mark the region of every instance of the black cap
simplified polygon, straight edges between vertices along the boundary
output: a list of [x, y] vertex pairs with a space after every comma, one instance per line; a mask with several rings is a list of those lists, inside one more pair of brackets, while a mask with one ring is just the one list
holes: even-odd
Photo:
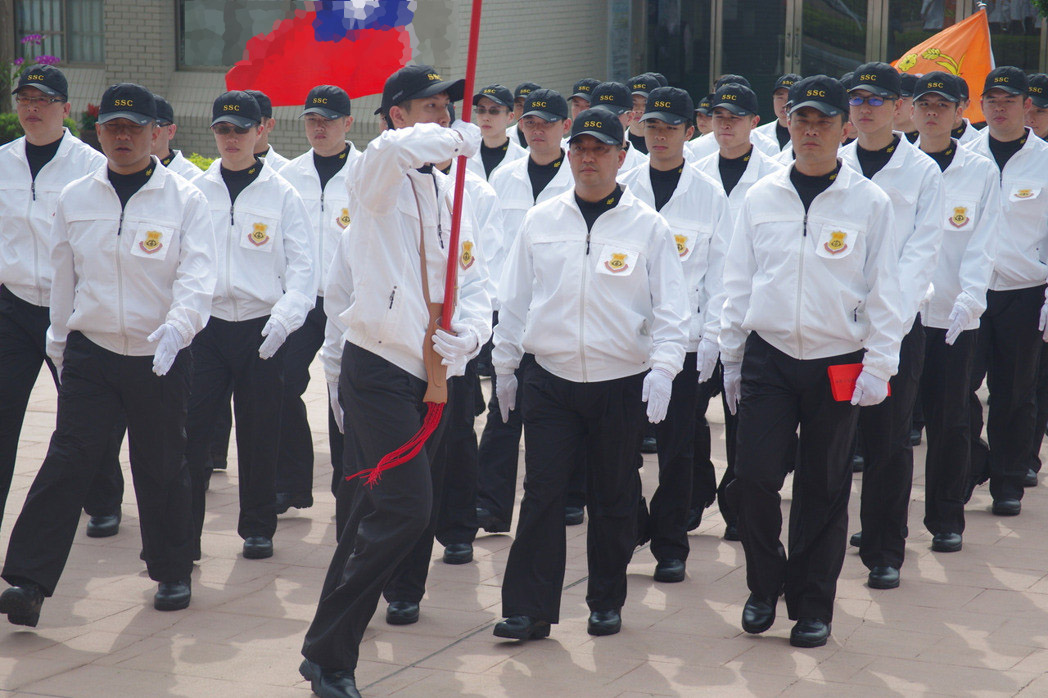
[[[329, 120], [335, 119], [351, 115], [351, 104], [349, 96], [344, 89], [333, 85], [318, 85], [311, 89], [307, 96], [301, 117], [307, 114], [315, 113]], [[265, 116], [264, 107], [261, 113]]]
[[983, 95], [994, 89], [1000, 89], [1010, 94], [1018, 95], [1028, 93], [1029, 84], [1026, 74], [1019, 68], [1012, 66], [1002, 66], [994, 69], [987, 76], [984, 84]]
[[599, 85], [600, 81], [594, 78], [582, 78], [573, 85], [571, 97], [578, 97], [589, 101], [592, 95], [593, 89]]
[[659, 83], [660, 87], [665, 87], [669, 86], [668, 79], [663, 74], [658, 72], [650, 71], [649, 74], [655, 78]]
[[853, 81], [854, 76], [854, 72], [849, 71], [845, 73], [840, 76], [839, 80], [845, 88], [846, 90], [850, 89]]
[[526, 98], [529, 94], [535, 90], [541, 89], [538, 84], [531, 82], [524, 82], [517, 86], [514, 91], [514, 100], [522, 98]]
[[591, 95], [591, 105], [600, 106], [620, 115], [628, 111], [632, 111], [633, 105], [630, 90], [626, 85], [618, 82], [604, 82], [595, 87]]
[[956, 81], [958, 88], [958, 94], [961, 96], [962, 100], [966, 100], [970, 99], [970, 91], [968, 83], [962, 76], [958, 75], [948, 74]]
[[689, 94], [682, 89], [671, 87], [658, 87], [649, 94], [645, 112], [640, 121], [653, 120], [660, 120], [672, 125], [678, 125], [684, 123], [691, 124], [694, 119], [694, 104]]
[[262, 118], [273, 118], [273, 109], [271, 99], [263, 91], [253, 90], [244, 90], [254, 98], [258, 104]]
[[152, 93], [142, 86], [131, 83], [118, 83], [107, 88], [102, 97], [99, 107], [98, 123], [102, 123], [119, 118], [124, 118], [130, 120], [139, 125], [144, 125], [157, 120], [157, 108], [155, 99]]
[[498, 84], [494, 84], [483, 88], [482, 90], [473, 96], [472, 103], [475, 107], [482, 98], [486, 98], [500, 105], [512, 109], [514, 104], [514, 98], [512, 93], [508, 88]]
[[1040, 108], [1044, 108], [1048, 107], [1048, 74], [1040, 73], [1029, 76], [1028, 81], [1028, 93], [1032, 100], [1034, 106]]
[[725, 84], [732, 83], [739, 84], [752, 89], [751, 83], [744, 76], [736, 74], [723, 74], [716, 82], [714, 88], [715, 90]]
[[928, 94], [936, 94], [954, 103], [959, 102], [962, 98], [959, 91], [958, 81], [954, 79], [954, 75], [941, 71], [933, 71], [918, 78], [914, 91], [913, 97], [915, 101]]
[[713, 94], [707, 95], [700, 99], [695, 109], [695, 112], [707, 116], [711, 115], [710, 114], [712, 100]]
[[901, 77], [897, 70], [888, 63], [880, 62], [871, 62], [858, 66], [853, 73], [851, 82], [847, 87], [848, 91], [864, 90], [881, 97], [897, 98], [902, 92]]
[[11, 94], [15, 94], [24, 87], [33, 87], [50, 96], [66, 98], [68, 94], [68, 85], [66, 77], [59, 69], [53, 66], [36, 64], [28, 68], [21, 73], [17, 85]]
[[448, 93], [451, 102], [463, 100], [465, 85], [465, 81], [461, 79], [449, 82], [444, 80], [431, 65], [409, 65], [393, 73], [386, 81], [383, 89], [381, 105], [376, 114], [388, 113], [389, 109], [406, 101], [428, 97], [444, 92]]
[[900, 92], [900, 96], [905, 98], [912, 97], [917, 80], [917, 76], [907, 73], [902, 73], [900, 76], [900, 83], [901, 87]]
[[522, 118], [530, 115], [539, 117], [549, 122], [567, 119], [569, 114], [567, 102], [559, 93], [551, 89], [541, 88], [531, 92], [526, 98], [524, 104]]
[[717, 108], [724, 108], [739, 116], [755, 115], [758, 110], [757, 97], [751, 88], [737, 83], [727, 83], [718, 88], [711, 100], [711, 111]]
[[175, 124], [173, 108], [167, 100], [161, 96], [154, 93], [154, 99], [156, 104], [157, 122], [158, 126], [166, 126]]
[[573, 122], [569, 142], [582, 135], [589, 135], [608, 145], [623, 145], [625, 136], [622, 124], [618, 116], [609, 110], [601, 107], [594, 107], [581, 112]]
[[217, 98], [213, 103], [212, 114], [213, 118], [211, 126], [221, 122], [227, 122], [242, 128], [248, 128], [259, 125], [263, 117], [258, 103], [254, 97], [246, 91], [228, 91]]
[[647, 73], [643, 73], [630, 79], [628, 84], [631, 94], [647, 97], [651, 90], [661, 86], [658, 80], [653, 76]]
[[777, 79], [773, 88], [773, 92], [774, 92], [780, 89], [784, 89], [788, 90], [794, 83], [802, 79], [802, 76], [792, 73], [781, 75], [778, 79]]
[[802, 108], [811, 107], [831, 116], [847, 113], [848, 108], [846, 91], [840, 81], [825, 75], [815, 75], [803, 79], [797, 82], [790, 88], [789, 97], [789, 114]]

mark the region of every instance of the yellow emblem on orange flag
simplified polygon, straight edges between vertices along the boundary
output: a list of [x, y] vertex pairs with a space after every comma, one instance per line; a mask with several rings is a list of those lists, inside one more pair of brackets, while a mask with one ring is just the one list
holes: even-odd
[[462, 253], [460, 259], [460, 264], [463, 270], [465, 270], [471, 267], [475, 260], [473, 253], [473, 249], [474, 243], [468, 240], [462, 242]]
[[964, 115], [972, 122], [984, 121], [978, 97], [981, 93], [986, 76], [994, 67], [986, 10], [980, 10], [967, 18], [947, 28], [906, 52], [892, 64], [900, 71], [918, 76], [935, 71], [945, 71], [962, 77], [967, 82], [972, 100]]
[[687, 237], [684, 235], [674, 235], [678, 253], [680, 257], [686, 256], [689, 250], [687, 246]]

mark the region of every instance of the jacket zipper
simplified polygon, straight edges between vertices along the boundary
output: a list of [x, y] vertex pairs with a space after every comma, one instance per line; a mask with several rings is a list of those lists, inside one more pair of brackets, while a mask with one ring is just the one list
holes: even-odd
[[804, 359], [803, 340], [803, 335], [801, 329], [801, 307], [803, 295], [804, 264], [805, 258], [805, 249], [807, 233], [808, 214], [806, 210], [803, 220], [803, 225], [802, 238], [800, 242], [800, 257], [798, 271], [798, 278], [796, 299], [795, 306], [795, 320], [796, 332], [798, 340], [798, 348], [799, 358]]
[[324, 188], [322, 184], [320, 196], [320, 219], [316, 230], [318, 237], [318, 247], [319, 253], [318, 264], [323, 267], [324, 252], [323, 247], [324, 242], [325, 208]]
[[393, 288], [389, 297], [389, 309], [392, 309], [393, 307], [395, 296], [397, 289], [396, 284]]
[[585, 320], [586, 290], [588, 284], [589, 270], [589, 259], [591, 230], [588, 228], [586, 240], [586, 249], [583, 262], [583, 270], [580, 297], [579, 326], [579, 352], [583, 383], [588, 382], [588, 373], [586, 365], [586, 349], [584, 324]]
[[115, 256], [118, 290], [117, 296], [118, 304], [118, 312], [120, 331], [124, 348], [125, 355], [128, 350], [128, 343], [126, 335], [126, 327], [124, 309], [123, 277], [121, 260], [120, 256], [122, 240], [122, 228], [125, 216], [126, 204], [121, 201], [121, 210], [118, 225], [117, 235], [118, 239], [115, 246]]
[[233, 240], [235, 236], [235, 225], [234, 210], [235, 206], [231, 201], [230, 212], [230, 224], [229, 233], [227, 237], [227, 254], [226, 265], [227, 293], [233, 307], [233, 321], [239, 321], [239, 317], [235, 295], [233, 291], [233, 286], [231, 274], [231, 259], [233, 252]]

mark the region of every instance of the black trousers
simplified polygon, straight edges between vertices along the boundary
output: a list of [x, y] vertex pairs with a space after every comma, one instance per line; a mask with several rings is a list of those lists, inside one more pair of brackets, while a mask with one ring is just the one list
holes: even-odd
[[[310, 366], [323, 343], [326, 318], [322, 297], [318, 297], [315, 306], [308, 314], [304, 325], [289, 335], [283, 347], [285, 372], [280, 441], [276, 485], [277, 492], [312, 496], [314, 462], [313, 439], [302, 396], [308, 387]], [[341, 476], [343, 439], [328, 407], [328, 423], [329, 445], [334, 472]], [[337, 481], [333, 475], [332, 493], [336, 493]]]
[[13, 528], [2, 577], [15, 586], [30, 581], [40, 585], [48, 597], [54, 592], [72, 545], [88, 485], [95, 479], [116, 423], [126, 415], [129, 438], [130, 464], [138, 504], [142, 537], [149, 577], [158, 582], [188, 580], [192, 567], [192, 538], [190, 476], [182, 458], [186, 442], [185, 427], [191, 365], [189, 352], [180, 352], [168, 374], [160, 378], [152, 372], [153, 356], [124, 356], [104, 350], [75, 331], [67, 337], [56, 427], [44, 461], [30, 489], [24, 506]]
[[862, 534], [860, 556], [866, 567], [888, 566], [900, 568], [904, 562], [908, 511], [913, 475], [913, 455], [910, 437], [914, 401], [918, 393], [925, 356], [925, 331], [919, 316], [901, 342], [898, 373], [890, 379], [891, 395], [878, 405], [860, 409], [859, 427], [863, 436], [865, 464], [863, 472], [860, 511]]
[[[709, 506], [716, 500], [721, 514], [728, 525], [737, 523], [737, 499], [733, 488], [729, 487], [735, 478], [734, 474], [737, 433], [737, 416], [732, 414], [728, 408], [723, 393], [723, 369], [719, 359], [715, 371], [709, 380], [698, 386], [695, 416], [694, 469], [691, 503], [691, 509], [703, 509]], [[710, 400], [720, 394], [725, 423], [725, 444], [727, 468], [718, 483], [712, 460], [712, 439], [706, 415]]]
[[476, 513], [478, 485], [478, 443], [474, 425], [476, 414], [476, 397], [480, 390], [478, 371], [479, 357], [467, 363], [464, 376], [452, 378], [450, 382], [454, 400], [449, 404], [444, 417], [447, 423], [444, 441], [444, 457], [447, 464], [440, 496], [435, 537], [443, 546], [474, 542], [478, 528]]
[[[845, 555], [851, 475], [849, 457], [860, 408], [832, 399], [827, 370], [830, 365], [861, 362], [862, 352], [815, 360], [799, 360], [788, 356], [752, 333], [747, 340], [743, 363], [734, 490], [739, 494], [739, 532], [745, 554], [748, 589], [762, 598], [776, 598], [784, 589], [789, 618], [814, 617], [831, 622], [836, 586]], [[784, 482], [783, 454], [792, 448], [798, 424], [800, 428], [798, 455], [794, 477], [787, 554], [780, 541], [782, 519], [780, 491]]]
[[[1043, 344], [1041, 333], [1038, 329], [1039, 313], [1044, 301], [1045, 286], [1009, 291], [987, 291], [987, 308], [981, 318], [970, 395], [970, 407], [973, 471], [978, 472], [985, 466], [990, 472], [990, 491], [993, 499], [1021, 499], [1023, 495], [1023, 481], [1031, 460], [1035, 458], [1037, 406], [1035, 400], [1038, 368]], [[978, 440], [983, 428], [982, 404], [975, 392], [986, 377], [990, 396], [987, 421], [988, 451]]]
[[626, 569], [637, 541], [637, 511], [640, 483], [635, 461], [645, 407], [640, 398], [644, 374], [595, 383], [576, 383], [559, 378], [534, 363], [525, 370], [521, 399], [525, 439], [525, 467], [524, 494], [514, 542], [511, 547], [502, 588], [503, 616], [523, 615], [558, 623], [566, 557], [564, 510], [565, 499], [577, 448], [584, 448], [588, 455], [586, 488], [589, 517], [587, 537], [588, 575], [587, 603], [592, 611], [619, 610], [626, 599]]
[[921, 394], [924, 406], [927, 441], [924, 524], [931, 533], [963, 533], [965, 527], [964, 506], [970, 473], [971, 441], [968, 400], [973, 359], [977, 340], [977, 330], [961, 332], [952, 346], [945, 344], [946, 329], [926, 328], [925, 365], [921, 383]]
[[[46, 332], [50, 324], [49, 308], [30, 304], [16, 296], [4, 287], [0, 286], [0, 515], [2, 515], [10, 489], [16, 462], [18, 442], [31, 393], [42, 365], [46, 364], [57, 384], [55, 368], [46, 354]], [[119, 461], [119, 454], [126, 426], [121, 414], [113, 426], [110, 440], [101, 455], [96, 477], [89, 483], [83, 507], [91, 517], [118, 514], [123, 496], [123, 479]]]
[[1037, 407], [1034, 440], [1031, 457], [1027, 467], [1035, 472], [1041, 472], [1042, 465], [1039, 454], [1048, 426], [1048, 350], [1042, 348], [1038, 371], [1036, 393], [1035, 399]]
[[691, 499], [694, 464], [694, 440], [696, 401], [698, 389], [695, 353], [687, 353], [682, 368], [673, 381], [672, 392], [666, 418], [658, 424], [654, 425], [658, 447], [659, 480], [657, 489], [652, 497], [647, 522], [652, 552], [656, 560], [687, 559], [690, 548], [688, 540], [687, 522]]
[[226, 392], [232, 386], [236, 425], [240, 511], [237, 531], [241, 537], [261, 536], [272, 538], [276, 530], [275, 483], [284, 374], [283, 346], [268, 360], [261, 359], [257, 352], [263, 340], [260, 334], [269, 317], [264, 317], [233, 323], [213, 317], [192, 342], [194, 368], [188, 416], [186, 457], [193, 483], [193, 515], [198, 555], [205, 510], [205, 495], [209, 474], [207, 468], [214, 417], [224, 405]]
[[[315, 616], [304, 640], [302, 655], [329, 670], [355, 670], [360, 642], [386, 584], [430, 524], [434, 491], [431, 479], [431, 464], [442, 439], [442, 426], [437, 429], [418, 456], [386, 472], [372, 489], [357, 479], [343, 484], [339, 495], [351, 493], [353, 499], [350, 514], [329, 567]], [[364, 468], [375, 466], [383, 456], [404, 444], [420, 428], [427, 409], [422, 401], [427, 383], [374, 354], [347, 342], [344, 350], [340, 380], [340, 393], [347, 423], [351, 425], [356, 453], [354, 460]]]

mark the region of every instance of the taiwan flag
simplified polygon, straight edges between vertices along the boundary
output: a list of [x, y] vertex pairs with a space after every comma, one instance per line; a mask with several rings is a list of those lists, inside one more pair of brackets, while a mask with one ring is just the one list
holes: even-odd
[[226, 87], [230, 90], [256, 89], [268, 94], [274, 106], [294, 106], [304, 104], [309, 90], [320, 83], [341, 86], [353, 98], [380, 93], [388, 76], [408, 63], [411, 58], [411, 41], [408, 28], [413, 18], [412, 0], [323, 0], [307, 3], [308, 11], [297, 11], [293, 18], [276, 22], [271, 32], [254, 36], [247, 43], [243, 59], [235, 64], [226, 74]]

